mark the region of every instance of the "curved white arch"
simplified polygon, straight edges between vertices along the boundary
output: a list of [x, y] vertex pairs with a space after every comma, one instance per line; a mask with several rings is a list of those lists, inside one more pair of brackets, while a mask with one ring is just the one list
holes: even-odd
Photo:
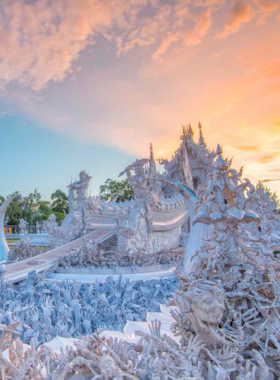
[[8, 255], [9, 249], [5, 236], [4, 230], [4, 226], [5, 216], [7, 209], [9, 205], [18, 195], [17, 193], [16, 195], [14, 195], [5, 200], [3, 204], [0, 207], [0, 260], [2, 261], [6, 260]]

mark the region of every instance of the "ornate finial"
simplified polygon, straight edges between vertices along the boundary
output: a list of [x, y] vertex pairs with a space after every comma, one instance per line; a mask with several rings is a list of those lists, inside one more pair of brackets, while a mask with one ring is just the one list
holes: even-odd
[[150, 143], [150, 160], [153, 162], [155, 162], [154, 156], [153, 147], [152, 143]]
[[150, 145], [150, 164], [149, 169], [151, 177], [152, 176], [154, 176], [156, 172], [156, 162], [154, 157], [153, 146], [151, 142]]
[[206, 145], [202, 131], [202, 126], [200, 122], [199, 123], [198, 127], [199, 129], [199, 145], [203, 147], [206, 147]]
[[187, 135], [187, 131], [186, 126], [182, 125], [182, 134], [180, 138], [182, 141]]
[[222, 155], [223, 151], [220, 145], [220, 144], [217, 145], [216, 154], [218, 155]]
[[220, 145], [218, 143], [216, 151], [217, 158], [215, 162], [214, 163], [214, 167], [219, 170], [226, 170], [230, 167], [232, 160], [224, 159], [223, 156], [223, 151]]
[[188, 131], [187, 132], [187, 136], [192, 139], [193, 139], [194, 133], [193, 129], [192, 128], [191, 124], [189, 124]]

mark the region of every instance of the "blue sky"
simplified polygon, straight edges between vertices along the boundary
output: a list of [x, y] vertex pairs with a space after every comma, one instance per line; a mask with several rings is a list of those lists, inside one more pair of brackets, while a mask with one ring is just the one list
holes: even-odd
[[35, 188], [42, 194], [43, 199], [49, 199], [51, 193], [57, 189], [61, 189], [67, 192], [66, 186], [70, 183], [71, 177], [74, 181], [81, 170], [85, 170], [90, 173], [92, 177], [90, 188], [93, 194], [98, 194], [100, 184], [104, 183], [108, 177], [116, 178], [123, 167], [134, 159], [131, 155], [123, 153], [116, 149], [111, 147], [105, 147], [99, 144], [95, 144], [69, 138], [63, 134], [43, 128], [43, 127], [27, 119], [25, 115], [19, 114], [0, 119], [1, 143], [0, 157], [1, 163], [0, 194], [6, 196], [12, 192], [17, 190], [24, 195], [30, 194]]

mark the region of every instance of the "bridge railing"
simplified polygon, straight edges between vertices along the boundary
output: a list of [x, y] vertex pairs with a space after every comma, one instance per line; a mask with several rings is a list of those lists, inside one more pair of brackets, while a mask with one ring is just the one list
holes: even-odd
[[[20, 233], [20, 229], [18, 225], [4, 225], [4, 233], [7, 235], [15, 234], [19, 234]], [[27, 226], [26, 228], [29, 234], [32, 234], [37, 233], [37, 229], [36, 226]]]

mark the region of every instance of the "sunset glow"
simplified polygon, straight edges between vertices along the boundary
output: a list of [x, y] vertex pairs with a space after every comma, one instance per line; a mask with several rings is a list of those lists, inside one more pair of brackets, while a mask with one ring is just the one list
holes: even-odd
[[[0, 125], [2, 137], [1, 166], [2, 175], [8, 178], [3, 191], [7, 194], [15, 191], [31, 191], [26, 184], [31, 175], [34, 179], [33, 186], [48, 194], [57, 187], [66, 187], [70, 177], [78, 174], [77, 162], [93, 176], [93, 191], [98, 192], [99, 185], [108, 177], [116, 178], [122, 167], [136, 157], [148, 156], [149, 143], [153, 141], [155, 156], [169, 158], [179, 145], [182, 125], [192, 124], [197, 139], [197, 124], [201, 121], [206, 142], [212, 150], [220, 143], [226, 157], [234, 157], [233, 167], [245, 166], [243, 173], [255, 183], [260, 179], [274, 191], [280, 192], [280, 0], [274, 0], [130, 0], [25, 0], [2, 0], [0, 7]], [[21, 135], [21, 159], [11, 159], [12, 144]], [[24, 149], [29, 151], [34, 148], [34, 158], [24, 155]], [[106, 169], [106, 174], [96, 171], [94, 163]], [[53, 142], [47, 138], [59, 140], [59, 147], [54, 148]], [[47, 180], [42, 181], [40, 172], [44, 169]], [[21, 176], [19, 181], [15, 181], [13, 170]], [[54, 159], [59, 163], [56, 168], [52, 163]], [[108, 154], [114, 163], [109, 165]], [[79, 154], [75, 149], [88, 152]], [[90, 159], [90, 149], [94, 158]]]

